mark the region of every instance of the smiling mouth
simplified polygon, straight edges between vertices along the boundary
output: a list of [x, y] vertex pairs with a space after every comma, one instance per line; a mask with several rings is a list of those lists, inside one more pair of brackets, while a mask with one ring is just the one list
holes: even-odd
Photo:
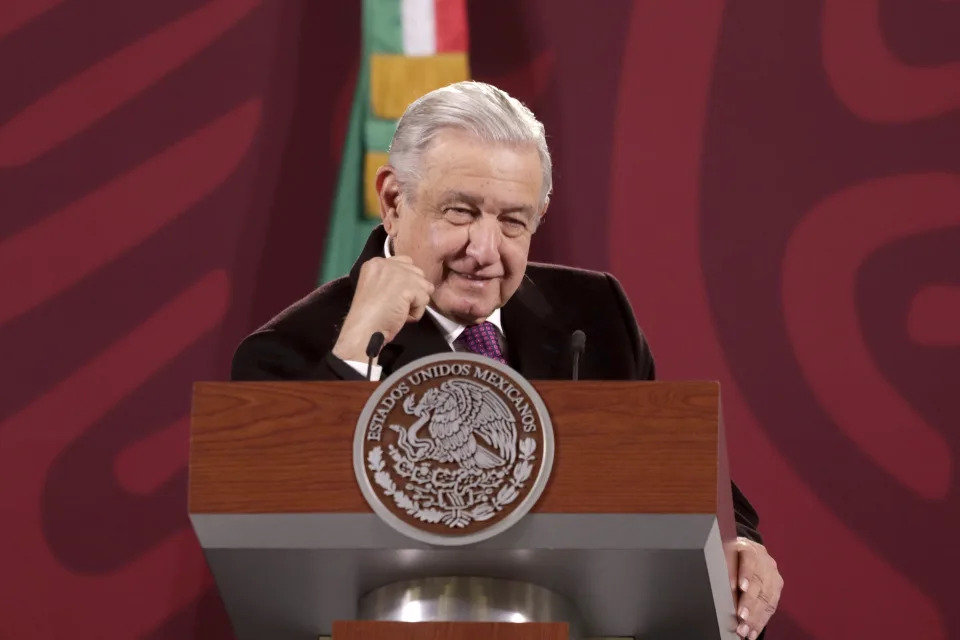
[[477, 282], [484, 282], [496, 279], [493, 277], [488, 277], [480, 276], [453, 271], [451, 272], [456, 275], [467, 280]]

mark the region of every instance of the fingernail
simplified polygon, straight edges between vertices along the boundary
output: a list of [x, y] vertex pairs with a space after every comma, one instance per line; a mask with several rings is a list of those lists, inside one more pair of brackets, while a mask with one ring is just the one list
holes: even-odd
[[749, 586], [749, 583], [747, 579], [743, 579], [740, 584], [740, 589], [743, 591], [747, 591]]
[[739, 617], [740, 619], [745, 621], [748, 617], [749, 612], [747, 608], [746, 607], [742, 607], [739, 612]]
[[756, 640], [759, 634], [759, 632], [755, 630], [750, 633], [750, 640]]
[[749, 627], [745, 624], [741, 624], [737, 629], [737, 634], [742, 637], [746, 638], [749, 632]]

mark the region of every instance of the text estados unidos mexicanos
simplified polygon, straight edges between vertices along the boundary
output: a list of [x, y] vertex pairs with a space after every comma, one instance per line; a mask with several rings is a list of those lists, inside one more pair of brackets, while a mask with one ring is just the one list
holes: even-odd
[[367, 431], [366, 440], [380, 441], [383, 424], [387, 420], [389, 413], [412, 389], [429, 380], [440, 377], [458, 376], [467, 377], [472, 373], [474, 378], [481, 380], [502, 393], [516, 408], [525, 432], [529, 433], [537, 430], [536, 417], [524, 395], [509, 381], [495, 371], [476, 365], [457, 363], [436, 365], [412, 374], [398, 384], [380, 403], [375, 410]]

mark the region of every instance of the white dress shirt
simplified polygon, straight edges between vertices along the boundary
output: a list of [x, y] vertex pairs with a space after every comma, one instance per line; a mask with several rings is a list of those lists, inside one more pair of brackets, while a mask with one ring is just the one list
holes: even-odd
[[[452, 352], [456, 350], [454, 344], [456, 340], [464, 330], [466, 326], [444, 316], [429, 305], [425, 310], [438, 327]], [[498, 308], [485, 320], [495, 325], [502, 335], [504, 335], [501, 320], [501, 310]], [[345, 362], [366, 378], [368, 363], [346, 360]], [[373, 365], [371, 372], [371, 379], [379, 382], [383, 369], [378, 365]], [[388, 258], [392, 257], [389, 235], [384, 243], [384, 256]]]

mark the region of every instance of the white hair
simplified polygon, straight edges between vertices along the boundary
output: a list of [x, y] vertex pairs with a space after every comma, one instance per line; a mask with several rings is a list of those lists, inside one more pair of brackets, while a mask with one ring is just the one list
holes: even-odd
[[413, 185], [419, 180], [420, 155], [428, 149], [439, 133], [446, 129], [455, 129], [467, 132], [483, 142], [513, 145], [533, 145], [538, 153], [542, 170], [541, 203], [545, 203], [552, 190], [552, 163], [545, 137], [544, 127], [524, 104], [500, 89], [488, 84], [474, 81], [463, 81], [429, 92], [409, 105], [400, 119], [389, 150], [389, 161], [396, 171], [400, 186]]

